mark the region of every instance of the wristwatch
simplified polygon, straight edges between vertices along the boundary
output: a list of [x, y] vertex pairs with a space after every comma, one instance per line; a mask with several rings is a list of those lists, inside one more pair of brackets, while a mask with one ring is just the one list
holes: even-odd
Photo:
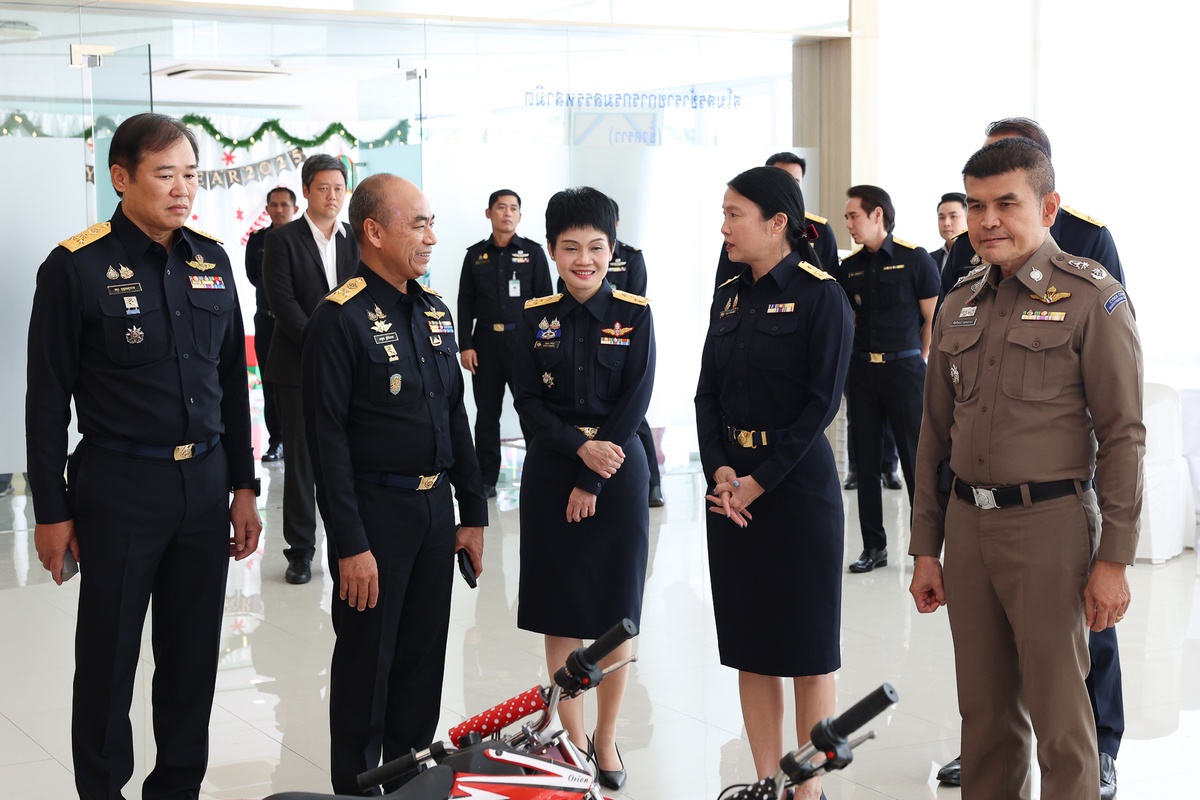
[[255, 497], [259, 497], [261, 494], [261, 479], [256, 478], [252, 481], [233, 485], [231, 491], [250, 489], [254, 490]]

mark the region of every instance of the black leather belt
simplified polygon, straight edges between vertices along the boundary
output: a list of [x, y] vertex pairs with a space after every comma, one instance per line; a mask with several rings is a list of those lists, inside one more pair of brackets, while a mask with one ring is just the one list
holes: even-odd
[[1001, 487], [988, 488], [976, 487], [956, 478], [954, 484], [954, 491], [962, 499], [982, 509], [1014, 507], [1023, 505], [1022, 486], [1027, 486], [1031, 502], [1036, 503], [1076, 493], [1077, 484], [1082, 492], [1090, 490], [1094, 484], [1092, 478], [1081, 482], [1072, 479]]
[[853, 354], [856, 358], [873, 363], [883, 363], [917, 356], [921, 354], [920, 348], [889, 353], [885, 353], [862, 351], [854, 351]]
[[425, 491], [433, 489], [440, 485], [446, 475], [444, 471], [434, 475], [424, 476], [408, 476], [383, 472], [359, 472], [355, 471], [355, 479], [391, 488], [398, 488], [416, 491]]
[[186, 460], [202, 454], [216, 446], [220, 439], [220, 435], [214, 435], [210, 440], [173, 446], [150, 446], [122, 439], [102, 437], [87, 437], [88, 442], [100, 447], [127, 455], [137, 457], [176, 461]]
[[754, 449], [758, 447], [774, 444], [787, 433], [787, 429], [763, 430], [744, 430], [729, 426], [725, 426], [727, 440], [743, 448]]

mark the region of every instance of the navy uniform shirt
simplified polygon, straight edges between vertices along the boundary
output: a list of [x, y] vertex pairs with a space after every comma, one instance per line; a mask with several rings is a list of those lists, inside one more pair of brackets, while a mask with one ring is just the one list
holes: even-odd
[[748, 269], [719, 288], [714, 297], [695, 402], [701, 458], [707, 481], [727, 461], [724, 454], [725, 425], [747, 430], [787, 430], [787, 435], [772, 444], [772, 455], [752, 475], [767, 492], [779, 485], [838, 412], [847, 372], [852, 338], [852, 317], [844, 293], [832, 276], [802, 261], [795, 251], [755, 283]]
[[[26, 423], [29, 472], [38, 524], [59, 522], [73, 518], [63, 477], [73, 396], [80, 434], [160, 447], [207, 441], [220, 434], [233, 486], [254, 481], [243, 327], [231, 265], [218, 240], [186, 227], [180, 229], [169, 252], [127, 218], [119, 204], [110, 222], [99, 224], [55, 247], [39, 270], [30, 323]], [[113, 476], [114, 491], [121, 489], [119, 476]]]
[[[551, 294], [552, 286], [547, 259], [541, 245], [515, 234], [506, 247], [498, 247], [491, 236], [469, 247], [463, 262], [458, 299], [459, 341], [463, 350], [474, 349], [472, 332], [474, 324], [490, 330], [493, 325], [502, 324], [514, 331], [526, 300]], [[519, 292], [512, 296], [509, 287], [512, 280], [520, 281]]]
[[370, 548], [355, 496], [355, 472], [386, 473], [411, 477], [447, 473], [456, 493], [463, 527], [487, 526], [487, 503], [463, 400], [465, 384], [458, 364], [454, 322], [446, 306], [431, 289], [409, 280], [405, 294], [361, 262], [356, 276], [331, 293], [314, 310], [302, 339], [302, 380], [304, 405], [319, 506], [339, 559], [365, 552]]
[[[623, 445], [634, 435], [647, 410], [653, 387], [656, 354], [652, 315], [646, 298], [615, 290], [606, 282], [581, 306], [570, 293], [534, 299], [526, 303], [521, 323], [514, 371], [517, 388], [515, 406], [526, 426], [550, 449], [573, 456], [589, 437], [575, 426], [599, 428], [596, 439]], [[600, 494], [606, 480], [581, 463], [576, 487], [595, 494]]]
[[[1123, 284], [1125, 283], [1122, 267], [1114, 240], [1104, 224], [1069, 207], [1061, 206], [1058, 211], [1049, 233], [1065, 252], [1100, 262], [1110, 274]], [[957, 281], [979, 263], [974, 249], [965, 231], [956, 237], [941, 273], [941, 287], [940, 296], [944, 298]]]
[[838, 278], [849, 299], [855, 318], [854, 350], [861, 352], [893, 353], [922, 348], [921, 332], [924, 321], [918, 300], [939, 297], [939, 284], [937, 270], [932, 257], [922, 248], [895, 238], [889, 233], [878, 250], [873, 253], [863, 246], [843, 260]]
[[[806, 212], [806, 223], [813, 226], [818, 234], [810, 243], [820, 262], [815, 266], [836, 276], [839, 262], [837, 241], [832, 227], [826, 218]], [[715, 282], [718, 287], [736, 275], [740, 274], [746, 265], [730, 261], [723, 244], [719, 258]]]
[[258, 313], [264, 314], [269, 312], [269, 307], [262, 270], [263, 257], [267, 232], [271, 230], [274, 225], [252, 231], [248, 239], [245, 252], [245, 266], [248, 279], [256, 290], [256, 308]]

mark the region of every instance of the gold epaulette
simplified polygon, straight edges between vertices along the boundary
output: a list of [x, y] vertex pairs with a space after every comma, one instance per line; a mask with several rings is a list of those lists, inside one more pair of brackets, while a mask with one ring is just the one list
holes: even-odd
[[736, 281], [741, 277], [740, 273], [720, 284], [717, 288], [718, 289], [722, 288], [727, 285]]
[[366, 283], [365, 279], [358, 277], [350, 279], [326, 296], [326, 299], [341, 305], [366, 288]]
[[846, 259], [848, 259], [858, 254], [863, 249], [863, 245], [858, 245], [844, 258], [842, 259], [843, 263]]
[[622, 300], [631, 303], [643, 306], [648, 306], [649, 302], [648, 298], [620, 290], [614, 289], [612, 293], [614, 298]]
[[216, 242], [223, 245], [223, 241], [212, 234], [195, 228], [185, 224], [186, 228], [193, 233]]
[[968, 229], [963, 229], [963, 230], [956, 234], [952, 239], [956, 239], [965, 235], [968, 233]]
[[111, 232], [111, 223], [106, 221], [93, 226], [82, 232], [58, 243], [67, 249], [72, 253], [91, 243], [107, 235]]
[[893, 241], [894, 243], [912, 250], [918, 249], [918, 245], [911, 243], [905, 240], [900, 239], [896, 237], [893, 237]]
[[1104, 223], [1088, 215], [1082, 213], [1068, 206], [1063, 205], [1062, 209], [1070, 215], [1090, 223], [1101, 228], [1106, 227]]
[[558, 293], [556, 294], [527, 300], [524, 305], [524, 309], [530, 309], [557, 302], [562, 299], [563, 295], [564, 294]]
[[805, 216], [807, 220], [815, 223], [823, 225], [828, 224], [828, 220], [826, 218], [813, 214], [809, 212], [805, 212]]
[[424, 292], [439, 298], [443, 297], [439, 292], [428, 286], [424, 285], [423, 284], [422, 289]]
[[820, 280], [834, 280], [833, 276], [826, 272], [804, 261], [800, 261], [798, 266], [802, 269]]

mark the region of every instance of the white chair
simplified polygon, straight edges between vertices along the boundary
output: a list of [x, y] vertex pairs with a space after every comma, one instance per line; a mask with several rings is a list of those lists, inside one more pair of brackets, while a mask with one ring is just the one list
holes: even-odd
[[1183, 427], [1181, 398], [1176, 388], [1165, 384], [1147, 383], [1144, 387], [1144, 420], [1147, 431], [1144, 470], [1144, 488], [1140, 539], [1136, 554], [1137, 560], [1161, 563], [1181, 553], [1185, 542], [1194, 543], [1196, 526], [1195, 499], [1187, 460], [1183, 455]]

